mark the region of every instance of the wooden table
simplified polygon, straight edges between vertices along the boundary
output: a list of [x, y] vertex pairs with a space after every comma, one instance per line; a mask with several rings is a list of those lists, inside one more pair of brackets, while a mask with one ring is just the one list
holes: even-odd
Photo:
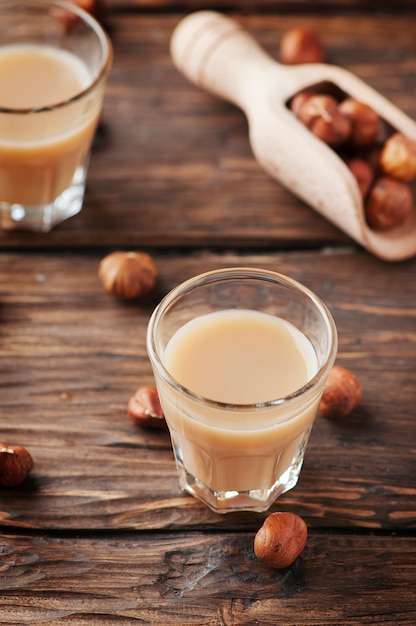
[[[0, 233], [0, 440], [26, 446], [35, 458], [34, 471], [19, 488], [0, 488], [0, 624], [96, 626], [106, 624], [238, 625], [242, 624], [299, 625], [416, 624], [416, 460], [415, 383], [416, 347], [416, 259], [391, 264], [372, 256], [269, 177], [259, 168], [248, 146], [246, 117], [237, 109], [192, 86], [172, 65], [168, 51], [171, 32], [186, 12], [205, 6], [201, 3], [140, 2], [108, 1], [104, 18], [116, 51], [101, 125], [94, 146], [84, 210], [48, 234], [5, 232]], [[324, 299], [335, 318], [340, 338], [338, 362], [355, 371], [363, 386], [363, 402], [347, 420], [333, 421], [317, 416], [298, 487], [277, 500], [271, 511], [293, 511], [305, 519], [310, 530], [306, 549], [290, 568], [282, 571], [270, 569], [253, 556], [253, 538], [266, 514], [248, 513], [217, 515], [179, 489], [168, 433], [137, 428], [126, 414], [127, 401], [138, 386], [154, 383], [144, 343], [148, 318], [162, 295], [184, 279], [208, 269], [241, 264], [274, 269], [300, 280]], [[249, 2], [229, 2], [229, 11], [276, 57], [281, 33], [295, 25], [308, 25], [322, 34], [332, 61], [351, 70], [416, 118], [416, 19], [414, 2], [396, 2], [390, 13], [384, 3], [347, 2], [315, 14], [309, 2], [259, 2], [255, 9]], [[113, 249], [148, 250], [160, 269], [157, 287], [148, 297], [127, 304], [106, 295], [97, 277], [99, 260]]]

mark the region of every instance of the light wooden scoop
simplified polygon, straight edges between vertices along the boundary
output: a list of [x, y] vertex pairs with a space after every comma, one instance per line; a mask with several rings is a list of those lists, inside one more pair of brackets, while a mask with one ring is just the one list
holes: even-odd
[[326, 64], [308, 64], [293, 66], [281, 65], [268, 55], [255, 39], [233, 20], [213, 11], [198, 11], [187, 16], [176, 26], [171, 39], [171, 53], [174, 64], [193, 83], [234, 104], [243, 110], [248, 119], [250, 143], [256, 159], [269, 174], [375, 255], [386, 260], [400, 260], [416, 255], [416, 209], [404, 226], [385, 232], [373, 230], [366, 224], [362, 199], [356, 180], [347, 166], [333, 149], [317, 138], [297, 119], [287, 106], [287, 102], [298, 92], [323, 83], [332, 85], [346, 94], [370, 105], [391, 127], [416, 140], [416, 123], [385, 98], [350, 72], [339, 67]]

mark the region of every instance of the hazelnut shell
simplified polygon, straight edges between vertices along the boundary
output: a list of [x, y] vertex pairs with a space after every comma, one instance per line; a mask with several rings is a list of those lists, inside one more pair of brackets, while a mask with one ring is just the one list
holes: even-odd
[[0, 484], [4, 486], [16, 486], [23, 482], [33, 468], [33, 458], [27, 449], [21, 446], [12, 446], [0, 443]]
[[325, 61], [325, 51], [324, 46], [319, 36], [314, 32], [306, 28], [295, 28], [287, 31], [283, 34], [280, 44], [280, 59], [282, 63], [291, 65], [295, 64], [312, 63], [319, 63]]
[[297, 515], [289, 512], [276, 512], [268, 516], [254, 538], [254, 551], [257, 558], [263, 561], [268, 565], [278, 569], [285, 568], [291, 565], [301, 553], [304, 549], [307, 541], [308, 530], [305, 521]]
[[365, 161], [361, 159], [355, 158], [350, 160], [347, 164], [349, 168], [354, 176], [356, 180], [362, 197], [365, 198], [367, 195], [370, 189], [374, 179], [374, 174], [373, 170], [369, 164]]
[[400, 133], [394, 133], [384, 144], [380, 157], [380, 165], [384, 173], [388, 175], [403, 181], [410, 181], [416, 178], [416, 142]]
[[344, 418], [354, 410], [362, 400], [362, 390], [361, 385], [356, 376], [348, 369], [335, 364], [330, 371], [319, 407], [321, 413], [330, 418]]
[[388, 177], [381, 177], [375, 182], [368, 195], [365, 205], [365, 216], [370, 227], [382, 231], [392, 229], [400, 226], [404, 224], [410, 216], [413, 206], [413, 197], [411, 189], [407, 183]]
[[348, 118], [339, 113], [337, 101], [331, 96], [318, 94], [310, 97], [299, 108], [297, 115], [298, 119], [314, 134], [320, 139], [331, 146], [336, 146], [346, 141], [351, 132], [351, 123]]
[[140, 252], [132, 252], [116, 251], [104, 257], [100, 263], [98, 275], [106, 291], [115, 296], [122, 299], [134, 299], [144, 295], [151, 291], [155, 285], [157, 277], [157, 268], [155, 263], [148, 253]]
[[351, 130], [350, 141], [356, 147], [363, 147], [373, 145], [377, 140], [379, 136], [381, 123], [378, 114], [367, 104], [356, 100], [352, 98], [347, 98], [340, 103], [337, 110], [351, 121]]
[[162, 429], [167, 428], [163, 410], [161, 406], [157, 390], [154, 386], [144, 386], [137, 389], [134, 395], [130, 398], [127, 409], [128, 414], [133, 421], [141, 426], [146, 427]]

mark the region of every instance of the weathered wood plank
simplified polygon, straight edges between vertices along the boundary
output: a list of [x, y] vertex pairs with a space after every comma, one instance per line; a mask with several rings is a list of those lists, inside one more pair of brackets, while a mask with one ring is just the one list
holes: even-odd
[[[349, 239], [263, 172], [254, 159], [248, 141], [246, 118], [238, 109], [194, 87], [174, 67], [169, 56], [169, 40], [175, 26], [186, 12], [167, 15], [115, 11], [108, 17], [115, 55], [102, 121], [92, 158], [85, 206], [81, 214], [63, 224], [47, 235], [13, 232], [0, 232], [0, 247], [56, 247], [116, 245], [143, 245], [156, 246], [269, 248], [276, 249], [319, 247], [326, 244], [344, 245]], [[352, 71], [390, 99], [412, 117], [416, 118], [414, 43], [416, 36], [416, 21], [403, 16], [385, 16], [379, 13], [369, 16], [333, 15], [327, 16], [245, 15], [241, 12], [232, 14], [277, 58], [280, 36], [288, 28], [301, 24], [320, 32], [326, 44], [331, 61]]]
[[257, 560], [253, 553], [253, 533], [130, 534], [116, 538], [60, 538], [5, 535], [0, 538], [1, 568], [0, 580], [1, 600], [0, 622], [1, 626], [45, 624], [75, 626], [111, 624], [175, 624], [183, 626], [262, 624], [293, 626], [308, 625], [354, 626], [358, 624], [381, 624], [414, 626], [416, 614], [416, 580], [413, 574], [416, 564], [416, 539], [412, 538], [322, 534], [311, 530], [305, 550], [293, 565], [283, 571], [273, 570]]
[[320, 417], [314, 426], [299, 486], [279, 500], [275, 507], [295, 511], [306, 517], [310, 525], [342, 528], [357, 527], [395, 529], [416, 527], [415, 466], [414, 374], [416, 359], [415, 293], [410, 282], [416, 268], [416, 260], [393, 265], [347, 250], [336, 253], [271, 254], [265, 255], [208, 254], [155, 256], [159, 269], [158, 289], [144, 300], [129, 304], [116, 301], [105, 293], [97, 277], [99, 254], [2, 254], [0, 258], [0, 327], [1, 331], [0, 440], [27, 446], [35, 457], [35, 468], [28, 482], [17, 489], [0, 489], [0, 520], [4, 527], [98, 529], [130, 528], [149, 529], [203, 525], [242, 528], [257, 526], [258, 515], [217, 516], [179, 490], [167, 433], [144, 431], [133, 425], [126, 414], [127, 401], [137, 386], [153, 382], [145, 347], [146, 326], [153, 308], [163, 294], [187, 277], [215, 267], [240, 265], [265, 266], [285, 273], [307, 284], [326, 301], [338, 325], [340, 344], [338, 361], [355, 371], [363, 384], [363, 403], [347, 421], [335, 423]]

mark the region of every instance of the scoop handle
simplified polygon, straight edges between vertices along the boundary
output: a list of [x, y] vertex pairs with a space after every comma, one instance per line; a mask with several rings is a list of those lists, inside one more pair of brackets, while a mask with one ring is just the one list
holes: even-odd
[[275, 61], [243, 27], [233, 20], [215, 11], [198, 11], [187, 16], [180, 22], [172, 34], [170, 48], [172, 60], [177, 68], [192, 82], [202, 88], [236, 105], [247, 112], [257, 100], [260, 104], [269, 88], [272, 74], [275, 87], [280, 92], [274, 92], [277, 99], [281, 101], [298, 90], [298, 83], [296, 73]]

